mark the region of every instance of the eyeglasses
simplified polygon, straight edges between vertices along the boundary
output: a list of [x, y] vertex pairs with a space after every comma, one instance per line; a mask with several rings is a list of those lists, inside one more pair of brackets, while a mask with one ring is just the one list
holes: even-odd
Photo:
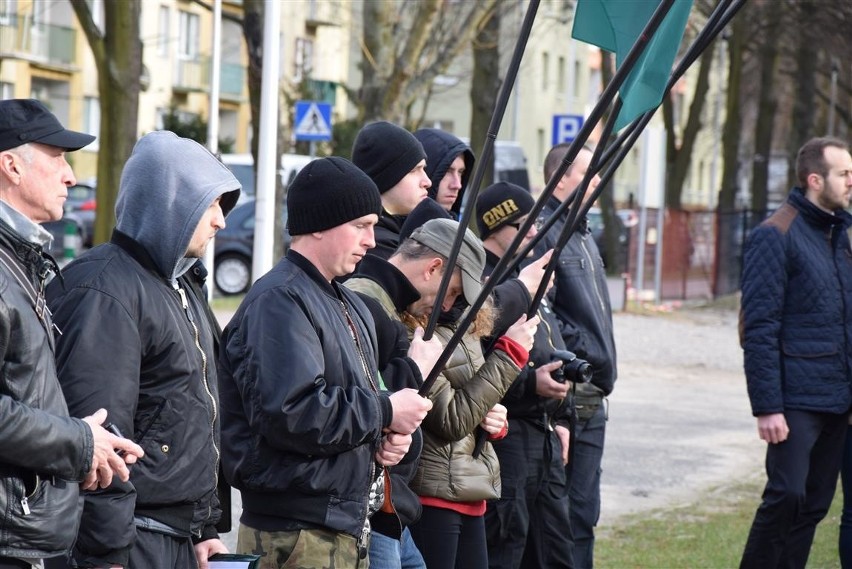
[[[532, 226], [537, 230], [535, 231], [540, 231], [544, 224], [544, 220], [538, 217], [534, 222]], [[517, 230], [520, 231], [521, 226], [527, 221], [525, 220], [521, 221], [506, 224], [507, 226], [512, 227]]]

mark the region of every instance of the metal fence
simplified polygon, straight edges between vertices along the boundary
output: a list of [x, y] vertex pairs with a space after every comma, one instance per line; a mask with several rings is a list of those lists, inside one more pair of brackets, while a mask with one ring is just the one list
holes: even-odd
[[656, 209], [648, 209], [646, 213], [643, 277], [640, 283], [638, 267], [640, 239], [638, 223], [630, 229], [627, 264], [625, 272], [634, 291], [659, 291], [661, 300], [711, 299], [737, 292], [740, 286], [743, 247], [750, 231], [766, 217], [767, 212], [750, 210], [720, 211], [702, 211], [696, 212], [666, 209], [663, 214], [661, 258], [658, 266], [659, 215]]

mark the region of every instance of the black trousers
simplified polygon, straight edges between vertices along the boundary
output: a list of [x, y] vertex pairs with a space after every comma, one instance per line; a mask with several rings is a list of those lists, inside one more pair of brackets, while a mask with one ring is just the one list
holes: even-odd
[[786, 442], [768, 445], [766, 459], [767, 482], [747, 540], [740, 567], [744, 569], [759, 568], [804, 568], [807, 562], [816, 527], [828, 512], [835, 493], [848, 423], [848, 414], [834, 414], [789, 410], [784, 413], [790, 432]]
[[0, 569], [32, 569], [32, 565], [19, 559], [6, 557], [0, 557]]
[[555, 433], [545, 431], [528, 421], [510, 419], [508, 434], [504, 439], [492, 442], [500, 463], [502, 492], [499, 500], [489, 501], [485, 517], [489, 569], [547, 568], [552, 569], [572, 568], [572, 545], [569, 515], [569, 503], [565, 472], [561, 457], [561, 445]]

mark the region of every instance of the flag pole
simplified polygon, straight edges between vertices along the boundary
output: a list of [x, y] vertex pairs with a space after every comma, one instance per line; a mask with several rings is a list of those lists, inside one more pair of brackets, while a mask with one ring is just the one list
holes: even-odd
[[[540, 0], [530, 0], [507, 72], [506, 78], [502, 83], [481, 152], [476, 162], [472, 179], [463, 197], [462, 214], [459, 224], [459, 229], [452, 246], [440, 283], [430, 316], [424, 331], [424, 339], [429, 340], [434, 332], [441, 309], [464, 237], [465, 232], [470, 222], [476, 200], [486, 169], [485, 165], [490, 163], [497, 134], [500, 128], [511, 93], [515, 83], [520, 65], [532, 28], [540, 2]], [[466, 300], [471, 303], [474, 298]]]
[[[747, 0], [723, 0], [711, 15], [705, 27], [690, 47], [673, 72], [666, 86], [665, 93], [669, 92], [686, 71], [737, 13]], [[616, 170], [635, 143], [644, 128], [656, 112], [656, 108], [648, 111], [635, 120], [619, 134], [617, 138], [605, 151], [600, 160], [600, 164], [608, 164], [607, 169], [601, 176], [601, 181], [595, 195], [588, 202], [593, 202], [600, 194], [614, 174]], [[553, 215], [546, 219], [538, 234], [529, 243], [519, 250], [506, 272], [512, 275], [527, 256], [572, 203], [575, 198], [576, 191], [558, 206]], [[595, 164], [590, 164], [590, 171], [599, 172], [601, 168]], [[591, 204], [580, 213], [585, 214]]]
[[427, 395], [450, 356], [496, 284], [505, 278], [506, 270], [512, 256], [535, 221], [536, 217], [554, 191], [557, 184], [578, 153], [623, 83], [674, 3], [674, 0], [662, 0], [610, 83], [604, 90], [598, 102], [581, 128], [564, 159], [551, 178], [509, 247], [508, 251], [497, 264], [491, 278], [486, 281], [478, 297], [474, 300], [441, 354], [419, 390], [420, 395]]

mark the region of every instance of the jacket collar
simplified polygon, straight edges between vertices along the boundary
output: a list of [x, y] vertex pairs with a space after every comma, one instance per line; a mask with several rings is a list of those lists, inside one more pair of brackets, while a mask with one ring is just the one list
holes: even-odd
[[404, 274], [391, 263], [373, 255], [367, 255], [362, 259], [355, 277], [365, 277], [378, 283], [385, 291], [391, 299], [397, 312], [403, 312], [413, 303], [420, 299], [421, 295]]
[[142, 245], [129, 236], [114, 228], [110, 241], [112, 243], [119, 247], [126, 252], [143, 267], [153, 272], [163, 278], [166, 278], [160, 271], [153, 259]]
[[342, 295], [339, 290], [336, 282], [328, 282], [325, 278], [315, 266], [306, 258], [292, 249], [289, 249], [286, 254], [286, 258], [298, 267], [304, 272], [327, 294], [341, 300], [343, 299]]
[[852, 225], [852, 216], [844, 210], [838, 210], [833, 213], [829, 213], [821, 209], [806, 198], [804, 190], [799, 187], [794, 187], [788, 198], [788, 202], [796, 208], [807, 222], [813, 225], [823, 227], [828, 227], [841, 224], [844, 228]]

